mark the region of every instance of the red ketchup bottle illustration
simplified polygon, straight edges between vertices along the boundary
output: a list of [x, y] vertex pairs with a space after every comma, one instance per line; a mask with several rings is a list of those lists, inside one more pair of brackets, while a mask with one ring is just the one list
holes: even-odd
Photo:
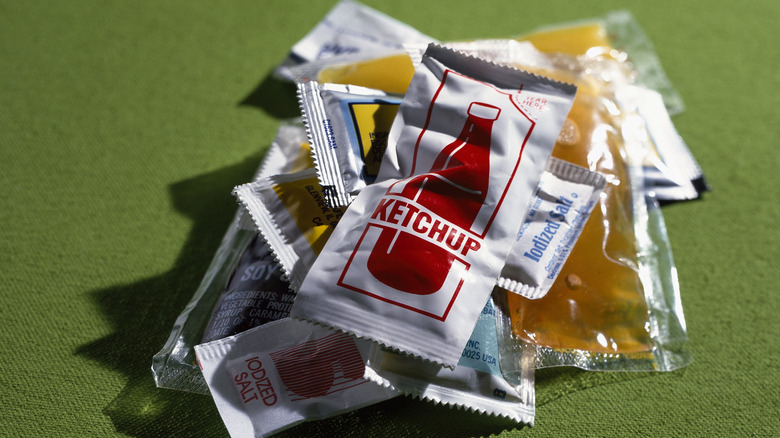
[[[488, 192], [490, 173], [491, 135], [493, 125], [500, 113], [500, 108], [480, 102], [472, 102], [469, 106], [466, 121], [457, 139], [443, 148], [432, 164], [428, 172], [402, 181], [390, 187], [387, 193], [409, 199], [407, 208], [418, 210], [417, 217], [411, 225], [415, 233], [397, 229], [383, 229], [367, 261], [367, 266], [372, 275], [383, 284], [397, 290], [416, 295], [430, 295], [442, 289], [456, 258], [466, 255], [469, 250], [474, 249], [472, 235], [481, 235], [487, 225], [476, 219], [485, 217], [480, 214]], [[422, 213], [426, 210], [435, 214]]]

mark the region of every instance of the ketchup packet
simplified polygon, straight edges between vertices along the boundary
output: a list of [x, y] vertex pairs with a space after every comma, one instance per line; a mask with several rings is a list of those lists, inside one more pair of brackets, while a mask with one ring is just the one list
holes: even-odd
[[[680, 102], [677, 93], [665, 94], [647, 87], [641, 79], [659, 73], [658, 79], [664, 78], [661, 68], [651, 68], [654, 62], [638, 66], [628, 61], [625, 53], [606, 47], [576, 55], [567, 53], [544, 53], [537, 49], [529, 42], [504, 39], [494, 39], [447, 43], [447, 47], [501, 64], [510, 65], [578, 85], [580, 91], [593, 91], [613, 101], [616, 113], [636, 112], [641, 123], [641, 129], [647, 131], [651, 148], [644, 161], [645, 189], [664, 203], [695, 199], [709, 189], [701, 169], [687, 146], [677, 132], [670, 118], [664, 98], [670, 96], [672, 102]], [[598, 25], [594, 24], [539, 33], [530, 39], [548, 51], [569, 49], [577, 53], [590, 45], [603, 44], [608, 45], [605, 30]], [[425, 48], [424, 44], [406, 44], [412, 63], [417, 64]], [[579, 134], [576, 121], [570, 119], [564, 126], [563, 134], [568, 135], [571, 141], [576, 141]], [[630, 14], [609, 14], [616, 20], [630, 19]], [[665, 80], [655, 83], [663, 90], [669, 90], [662, 84], [669, 84]], [[637, 55], [629, 59], [655, 59]], [[625, 25], [630, 28], [637, 23], [628, 20]], [[645, 48], [634, 51], [644, 53]]]
[[389, 131], [402, 99], [380, 91], [356, 86], [334, 84], [323, 84], [313, 81], [298, 84], [298, 98], [305, 122], [319, 179], [326, 202], [335, 207], [346, 207], [359, 190], [376, 179], [386, 148]]
[[540, 298], [546, 294], [556, 279], [606, 185], [606, 178], [601, 174], [559, 159], [551, 158], [537, 188], [525, 217], [516, 242], [506, 261], [496, 286], [532, 299]]
[[339, 208], [332, 208], [325, 202], [314, 168], [295, 173], [271, 176], [255, 182], [236, 187], [234, 193], [251, 216], [258, 230], [268, 243], [279, 262], [293, 290], [298, 290], [303, 279], [343, 214], [343, 210]]
[[290, 315], [315, 321], [449, 367], [455, 366], [485, 302], [489, 296], [522, 223], [517, 219], [524, 214], [576, 92], [576, 87], [430, 45], [417, 70], [392, 127], [388, 147], [377, 182], [363, 189], [342, 218], [302, 285]]
[[496, 311], [491, 298], [485, 306], [469, 339], [456, 368], [452, 369], [384, 349], [380, 347], [374, 347], [367, 363], [366, 377], [373, 381], [397, 390], [404, 394], [437, 403], [458, 407], [485, 414], [505, 417], [520, 423], [533, 424], [535, 411], [534, 366], [533, 350], [528, 349], [528, 357], [521, 361], [520, 367], [524, 367], [518, 382], [510, 383], [502, 375], [499, 360], [499, 343], [496, 330]]
[[275, 72], [278, 76], [297, 81], [309, 76], [315, 78], [318, 71], [328, 65], [340, 62], [352, 62], [401, 50], [404, 42], [430, 42], [435, 40], [421, 33], [409, 25], [365, 5], [351, 0], [340, 0], [312, 30], [293, 46], [288, 56]]
[[394, 397], [397, 392], [364, 379], [365, 363], [371, 344], [348, 335], [302, 321], [286, 318], [249, 330], [238, 335], [195, 346], [198, 361], [217, 407], [230, 435], [234, 437], [267, 436], [303, 422], [330, 417]]

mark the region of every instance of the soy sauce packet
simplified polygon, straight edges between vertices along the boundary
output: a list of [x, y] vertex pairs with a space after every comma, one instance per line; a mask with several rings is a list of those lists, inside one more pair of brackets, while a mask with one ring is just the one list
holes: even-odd
[[312, 150], [312, 156], [318, 170], [318, 177], [326, 200], [332, 207], [346, 207], [361, 189], [376, 179], [386, 149], [389, 132], [402, 98], [389, 95], [381, 91], [362, 87], [336, 84], [321, 84], [315, 81], [298, 84], [298, 97]]
[[236, 334], [257, 326], [289, 316], [295, 293], [290, 288], [290, 284], [282, 276], [282, 272], [269, 247], [259, 235], [255, 235], [242, 255], [215, 308], [209, 323], [204, 331], [201, 343], [207, 342]]
[[291, 313], [292, 317], [311, 320], [448, 367], [454, 368], [501, 270], [521, 225], [519, 219], [525, 212], [574, 97], [576, 87], [431, 45], [417, 70], [395, 119], [377, 183], [363, 189], [340, 221], [302, 285]]
[[304, 422], [330, 417], [392, 398], [398, 392], [374, 383], [364, 378], [366, 360], [371, 344], [342, 333], [302, 321], [286, 318], [244, 332], [238, 335], [195, 346], [198, 362], [225, 425], [232, 437], [267, 436]]

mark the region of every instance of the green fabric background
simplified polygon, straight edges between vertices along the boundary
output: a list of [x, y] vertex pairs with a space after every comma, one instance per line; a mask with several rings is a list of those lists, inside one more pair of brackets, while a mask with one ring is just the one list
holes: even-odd
[[[154, 388], [150, 360], [165, 342], [175, 319], [194, 291], [236, 208], [230, 188], [249, 180], [282, 119], [299, 114], [292, 89], [268, 79], [270, 71], [335, 2], [329, 1], [272, 0], [218, 1], [0, 1], [0, 390], [0, 436], [223, 436], [227, 434], [210, 397]], [[674, 121], [714, 187], [704, 200], [664, 207], [680, 278], [682, 296], [695, 362], [685, 370], [668, 374], [596, 374], [564, 369], [539, 372], [536, 426], [521, 428], [507, 421], [400, 398], [331, 420], [303, 425], [289, 431], [290, 436], [601, 436], [780, 436], [778, 285], [778, 167], [780, 61], [776, 29], [780, 16], [780, 1], [561, 1], [368, 0], [364, 2], [441, 40], [510, 36], [547, 24], [597, 16], [614, 9], [629, 9], [651, 38], [666, 71], [688, 106]]]

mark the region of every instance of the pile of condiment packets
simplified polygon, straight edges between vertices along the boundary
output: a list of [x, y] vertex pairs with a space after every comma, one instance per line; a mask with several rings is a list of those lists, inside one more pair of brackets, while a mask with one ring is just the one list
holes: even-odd
[[167, 343], [153, 360], [157, 386], [211, 394], [231, 436], [266, 436], [303, 422], [329, 417], [401, 395], [534, 424], [534, 369], [565, 365], [590, 370], [670, 371], [691, 363], [672, 255], [658, 203], [694, 199], [707, 189], [701, 171], [668, 116], [683, 109], [680, 98], [663, 73], [646, 37], [629, 13], [619, 12], [587, 22], [564, 24], [514, 38], [441, 43], [392, 18], [353, 1], [342, 0], [297, 44], [275, 74], [297, 84], [301, 120], [283, 122], [253, 181], [233, 190], [241, 205], [194, 297], [179, 317]]

